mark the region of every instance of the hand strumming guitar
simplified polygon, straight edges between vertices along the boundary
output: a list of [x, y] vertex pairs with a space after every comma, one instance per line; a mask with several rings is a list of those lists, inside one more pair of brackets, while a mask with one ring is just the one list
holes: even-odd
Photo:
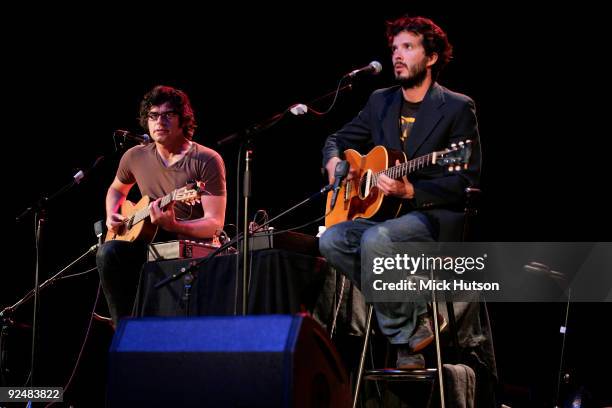
[[110, 213], [107, 217], [106, 222], [106, 226], [108, 230], [114, 233], [118, 233], [120, 229], [124, 222], [125, 218], [124, 216], [118, 213]]
[[[335, 171], [337, 164], [342, 160], [338, 157], [332, 157], [327, 163], [325, 167], [328, 175], [328, 180], [329, 184], [333, 184], [335, 180]], [[346, 178], [347, 181], [351, 180], [356, 177], [357, 170], [351, 166], [348, 174]]]

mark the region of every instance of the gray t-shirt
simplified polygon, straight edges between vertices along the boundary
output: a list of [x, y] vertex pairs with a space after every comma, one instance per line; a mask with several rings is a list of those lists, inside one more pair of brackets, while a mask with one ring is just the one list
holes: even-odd
[[[176, 189], [182, 187], [188, 182], [201, 181], [205, 183], [205, 195], [226, 196], [225, 173], [225, 168], [223, 160], [217, 152], [192, 141], [192, 145], [181, 160], [168, 167], [163, 163], [154, 143], [135, 146], [126, 151], [120, 161], [116, 176], [122, 183], [129, 184], [136, 183], [142, 195], [147, 195], [153, 200], [164, 196]], [[177, 219], [196, 219], [204, 216], [201, 204], [191, 206], [177, 202], [175, 206], [175, 212]]]

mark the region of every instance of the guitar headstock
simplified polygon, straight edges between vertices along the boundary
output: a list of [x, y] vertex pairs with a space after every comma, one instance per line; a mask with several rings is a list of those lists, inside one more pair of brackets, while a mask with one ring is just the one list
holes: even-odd
[[471, 140], [467, 139], [467, 140], [452, 144], [450, 147], [442, 151], [435, 152], [435, 164], [445, 167], [447, 167], [449, 172], [465, 170], [468, 166], [471, 154], [472, 144]]
[[174, 200], [185, 203], [189, 205], [194, 205], [200, 202], [200, 196], [204, 194], [205, 191], [204, 186], [206, 184], [200, 181], [196, 181], [176, 190], [175, 189]]

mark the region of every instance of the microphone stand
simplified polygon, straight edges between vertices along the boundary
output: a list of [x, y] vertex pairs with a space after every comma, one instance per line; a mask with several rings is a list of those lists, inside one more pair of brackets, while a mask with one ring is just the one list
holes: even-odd
[[35, 274], [33, 294], [34, 298], [32, 325], [32, 333], [31, 360], [30, 375], [28, 383], [30, 386], [34, 386], [34, 374], [37, 345], [38, 326], [39, 296], [40, 286], [39, 288], [40, 266], [40, 251], [42, 231], [47, 218], [47, 212], [46, 208], [48, 203], [70, 190], [84, 179], [88, 173], [94, 169], [104, 158], [104, 156], [98, 156], [89, 170], [84, 171], [80, 170], [73, 176], [73, 180], [48, 197], [43, 195], [38, 201], [21, 212], [16, 218], [17, 223], [21, 222], [24, 218], [33, 212], [36, 224], [35, 241], [36, 254], [35, 259]]
[[[158, 289], [186, 275], [186, 284], [191, 286], [197, 275], [197, 268], [204, 264], [217, 255], [235, 244], [241, 240], [246, 241], [243, 237], [245, 234], [243, 232], [238, 234], [231, 240], [222, 245], [205, 257], [197, 261], [192, 261], [187, 267], [183, 267], [177, 272], [163, 279], [154, 285], [154, 289]], [[333, 184], [329, 184], [307, 198], [260, 225], [257, 230], [251, 231], [253, 233], [267, 226], [274, 221], [289, 213], [321, 195], [322, 195], [328, 192], [334, 187]], [[242, 303], [244, 307], [248, 306], [248, 300], [243, 299]], [[186, 289], [187, 301], [188, 302], [189, 291]], [[238, 252], [237, 257], [241, 256]], [[248, 296], [248, 292], [247, 290], [246, 296]], [[246, 310], [244, 314], [246, 315]]]
[[242, 253], [243, 257], [242, 290], [242, 315], [246, 317], [248, 310], [248, 289], [250, 266], [249, 249], [249, 226], [248, 217], [249, 199], [251, 195], [251, 179], [250, 164], [252, 160], [252, 150], [250, 150], [247, 142], [247, 148], [245, 154], [245, 167], [243, 185], [244, 211], [243, 226], [243, 240]]
[[530, 262], [522, 267], [527, 272], [534, 273], [538, 273], [560, 282], [567, 288], [567, 296], [565, 302], [565, 317], [563, 325], [559, 328], [562, 335], [562, 341], [559, 362], [559, 369], [558, 371], [555, 385], [554, 408], [560, 407], [559, 395], [561, 388], [561, 383], [568, 375], [563, 373], [565, 366], [565, 346], [571, 300], [571, 285], [569, 282], [568, 278], [564, 273], [553, 270], [547, 265], [539, 262]]
[[[7, 385], [5, 375], [6, 369], [6, 338], [8, 334], [8, 329], [15, 324], [12, 317], [18, 308], [34, 297], [34, 308], [36, 313], [37, 301], [40, 291], [55, 283], [64, 273], [77, 263], [88, 255], [96, 252], [100, 244], [98, 243], [89, 248], [86, 252], [81, 255], [54, 275], [38, 286], [38, 273], [36, 277], [35, 287], [28, 292], [19, 300], [15, 304], [6, 307], [0, 311], [0, 320], [2, 324], [0, 335], [0, 385]], [[36, 331], [36, 315], [32, 323], [33, 339], [33, 351], [36, 345], [34, 342]], [[30, 386], [34, 384], [34, 359], [31, 362]], [[35, 357], [34, 350], [31, 358]]]
[[[249, 199], [251, 196], [251, 166], [253, 153], [252, 144], [252, 138], [263, 131], [273, 126], [284, 117], [288, 110], [277, 114], [257, 124], [251, 126], [240, 132], [233, 133], [217, 142], [217, 145], [220, 146], [238, 139], [241, 144], [240, 150], [245, 149], [245, 168], [243, 176], [243, 230], [247, 238], [242, 240], [242, 248], [237, 244], [239, 251], [243, 257], [242, 280], [242, 290], [243, 296], [242, 311], [242, 315], [247, 315], [248, 283], [249, 279], [248, 275], [249, 267], [249, 238], [248, 227]], [[236, 272], [238, 272], [238, 257], [237, 262]], [[236, 227], [239, 234], [238, 221]], [[236, 282], [239, 282], [237, 277]]]
[[[231, 134], [223, 138], [217, 142], [217, 146], [222, 146], [233, 141], [237, 140], [241, 143], [240, 152], [244, 146], [245, 154], [245, 167], [243, 178], [243, 232], [241, 233], [238, 226], [240, 222], [237, 220], [236, 225], [237, 231], [236, 240], [229, 241], [233, 244], [239, 241], [240, 237], [244, 235], [241, 246], [237, 244], [238, 251], [241, 252], [243, 261], [242, 270], [242, 315], [247, 315], [248, 288], [250, 265], [249, 250], [250, 252], [249, 243], [250, 236], [248, 211], [249, 213], [249, 200], [252, 194], [251, 187], [252, 176], [251, 175], [251, 168], [253, 157], [252, 141], [254, 137], [265, 130], [269, 129], [277, 123], [289, 112], [298, 115], [307, 112], [296, 109], [300, 104], [294, 104], [282, 112], [276, 114], [258, 123], [248, 127], [242, 131]], [[316, 98], [309, 103], [312, 104], [329, 97], [333, 95], [337, 96], [341, 92], [347, 90], [352, 90], [352, 84], [345, 85]], [[236, 274], [238, 275], [239, 265], [239, 258], [237, 258], [236, 267]], [[271, 220], [261, 226], [269, 224]], [[347, 78], [344, 76], [341, 81]], [[213, 254], [220, 253], [215, 251]]]
[[185, 307], [185, 316], [188, 317], [190, 312], [190, 304], [191, 290], [194, 279], [195, 281], [195, 276], [192, 272], [188, 270], [185, 274], [183, 279], [184, 283], [184, 288], [182, 300], [183, 300]]
[[38, 288], [33, 288], [28, 292], [18, 301], [14, 304], [10, 306], [5, 307], [0, 313], [0, 318], [6, 318], [12, 314], [22, 305], [36, 295], [36, 289], [41, 290], [45, 289], [53, 284], [68, 270], [74, 265], [88, 255], [96, 252], [100, 244], [95, 244], [89, 248], [89, 249], [58, 272], [56, 274], [49, 278], [41, 284], [40, 284]]

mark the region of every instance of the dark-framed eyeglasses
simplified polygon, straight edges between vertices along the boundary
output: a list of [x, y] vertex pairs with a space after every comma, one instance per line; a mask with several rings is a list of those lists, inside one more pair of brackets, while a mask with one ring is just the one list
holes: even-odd
[[160, 112], [149, 112], [147, 115], [148, 119], [152, 121], [157, 121], [160, 117], [164, 120], [169, 120], [178, 117], [178, 112], [171, 110], [170, 111]]

